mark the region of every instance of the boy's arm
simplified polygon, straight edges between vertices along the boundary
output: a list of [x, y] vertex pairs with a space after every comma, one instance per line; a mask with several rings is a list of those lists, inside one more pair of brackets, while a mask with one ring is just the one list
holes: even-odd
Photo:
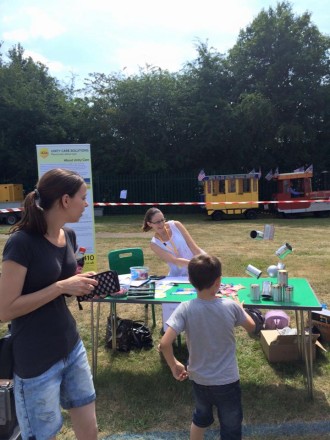
[[243, 309], [243, 306], [244, 300], [242, 303], [240, 302], [238, 297], [235, 297], [234, 299], [235, 301], [243, 310], [246, 318], [245, 322], [242, 324], [240, 325], [249, 333], [254, 333], [256, 329], [256, 324], [252, 317]]
[[178, 335], [172, 327], [168, 327], [160, 342], [159, 346], [159, 350], [163, 355], [165, 359], [173, 374], [174, 378], [180, 381], [187, 379], [188, 375], [184, 365], [175, 358], [173, 351], [173, 343]]
[[256, 329], [256, 324], [254, 320], [252, 318], [248, 313], [244, 311], [246, 317], [246, 321], [242, 324], [242, 327], [249, 333], [254, 333]]

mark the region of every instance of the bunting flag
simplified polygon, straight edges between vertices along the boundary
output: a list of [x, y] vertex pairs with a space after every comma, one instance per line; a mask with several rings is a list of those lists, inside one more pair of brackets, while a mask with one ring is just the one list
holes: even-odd
[[271, 169], [265, 177], [265, 179], [269, 181], [273, 178], [273, 173]]
[[259, 166], [258, 179], [260, 179], [262, 175], [261, 169]]
[[203, 180], [206, 176], [204, 171], [203, 169], [199, 172], [198, 177], [198, 181], [203, 181]]
[[274, 173], [274, 177], [278, 177], [279, 173], [279, 168], [277, 167]]
[[307, 168], [306, 168], [305, 172], [312, 173], [313, 173], [313, 165], [312, 164]]
[[247, 174], [255, 174], [255, 169], [254, 168]]
[[292, 172], [297, 173], [304, 172], [304, 167], [301, 167], [296, 169]]

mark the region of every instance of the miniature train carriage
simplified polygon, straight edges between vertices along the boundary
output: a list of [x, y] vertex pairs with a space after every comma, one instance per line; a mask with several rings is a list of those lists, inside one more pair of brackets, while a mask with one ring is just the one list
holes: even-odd
[[[292, 214], [313, 213], [314, 216], [319, 217], [330, 216], [330, 190], [316, 191], [312, 191], [312, 182], [313, 172], [306, 171], [302, 172], [283, 173], [273, 176], [273, 180], [277, 182], [277, 192], [273, 196], [273, 200], [279, 201], [278, 203], [270, 207], [283, 215]], [[290, 188], [295, 188], [293, 193]]]
[[248, 174], [216, 175], [205, 176], [203, 180], [204, 190], [204, 196], [205, 208], [208, 214], [215, 220], [220, 220], [226, 216], [244, 215], [248, 219], [253, 219], [257, 217], [259, 207], [258, 203], [259, 197], [259, 173], [250, 173]]

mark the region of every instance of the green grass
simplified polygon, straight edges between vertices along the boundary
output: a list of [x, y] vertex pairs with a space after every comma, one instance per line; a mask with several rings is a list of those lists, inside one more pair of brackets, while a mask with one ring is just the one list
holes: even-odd
[[[129, 432], [189, 430], [193, 403], [190, 382], [179, 383], [173, 379], [169, 370], [155, 349], [147, 351], [132, 351], [128, 354], [110, 352], [103, 347], [109, 306], [104, 303], [101, 307], [101, 320], [98, 362], [98, 373], [95, 379], [97, 394], [97, 413], [101, 439], [111, 434]], [[294, 250], [284, 261], [290, 277], [306, 277], [322, 303], [330, 303], [330, 286], [329, 219], [306, 218], [298, 219], [277, 219], [269, 217], [253, 221], [241, 220], [226, 220], [222, 222], [214, 222], [202, 214], [167, 216], [168, 220], [174, 218], [182, 221], [196, 241], [204, 250], [219, 257], [223, 264], [224, 276], [244, 276], [246, 264], [252, 264], [261, 269], [264, 277], [268, 265], [278, 263], [274, 251], [284, 243], [289, 241]], [[237, 351], [243, 394], [244, 424], [280, 423], [302, 421], [329, 420], [330, 379], [329, 354], [318, 350], [314, 366], [314, 401], [308, 401], [304, 375], [304, 365], [298, 362], [289, 364], [269, 364], [262, 351], [258, 338], [251, 338], [241, 329], [237, 329]], [[150, 235], [141, 233], [142, 216], [130, 216], [96, 217], [96, 249], [99, 272], [107, 269], [107, 253], [112, 249], [137, 246], [143, 248], [146, 264], [154, 274], [167, 274], [167, 266], [153, 255], [149, 247]], [[87, 303], [81, 312], [73, 302], [70, 307], [75, 316], [91, 360], [90, 321], [90, 307]], [[144, 319], [144, 308], [140, 305], [119, 305], [116, 310], [121, 318]], [[275, 224], [275, 236], [273, 241], [257, 241], [250, 238], [250, 230], [263, 230], [265, 223]], [[153, 330], [155, 346], [161, 335], [161, 307], [156, 305], [157, 325]], [[74, 438], [67, 416], [65, 416], [65, 425], [59, 440], [69, 440]], [[184, 343], [182, 351], [176, 353], [183, 362], [188, 358]], [[0, 251], [6, 241], [0, 236]], [[9, 228], [0, 226], [0, 234]], [[314, 435], [319, 440], [329, 437]], [[261, 437], [248, 438], [255, 440]]]

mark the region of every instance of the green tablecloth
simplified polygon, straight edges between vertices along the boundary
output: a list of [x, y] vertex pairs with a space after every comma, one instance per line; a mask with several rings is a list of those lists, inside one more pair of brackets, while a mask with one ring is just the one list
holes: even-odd
[[[262, 278], [258, 279], [243, 277], [223, 277], [221, 282], [224, 284], [241, 285], [245, 287], [237, 292], [240, 302], [244, 301], [244, 306], [252, 306], [260, 308], [269, 308], [288, 309], [293, 310], [297, 309], [308, 310], [320, 310], [322, 307], [308, 281], [303, 278], [289, 278], [289, 284], [294, 288], [292, 302], [275, 302], [271, 300], [265, 300], [262, 298], [258, 301], [252, 301], [250, 293], [250, 284], [259, 284], [261, 292], [263, 281], [271, 281], [272, 283], [276, 283], [276, 279], [272, 278]], [[193, 287], [189, 284], [179, 284], [166, 291], [166, 297], [154, 301], [161, 302], [182, 302], [196, 298], [197, 294], [179, 294], [180, 288], [187, 293], [189, 293], [188, 289]]]

